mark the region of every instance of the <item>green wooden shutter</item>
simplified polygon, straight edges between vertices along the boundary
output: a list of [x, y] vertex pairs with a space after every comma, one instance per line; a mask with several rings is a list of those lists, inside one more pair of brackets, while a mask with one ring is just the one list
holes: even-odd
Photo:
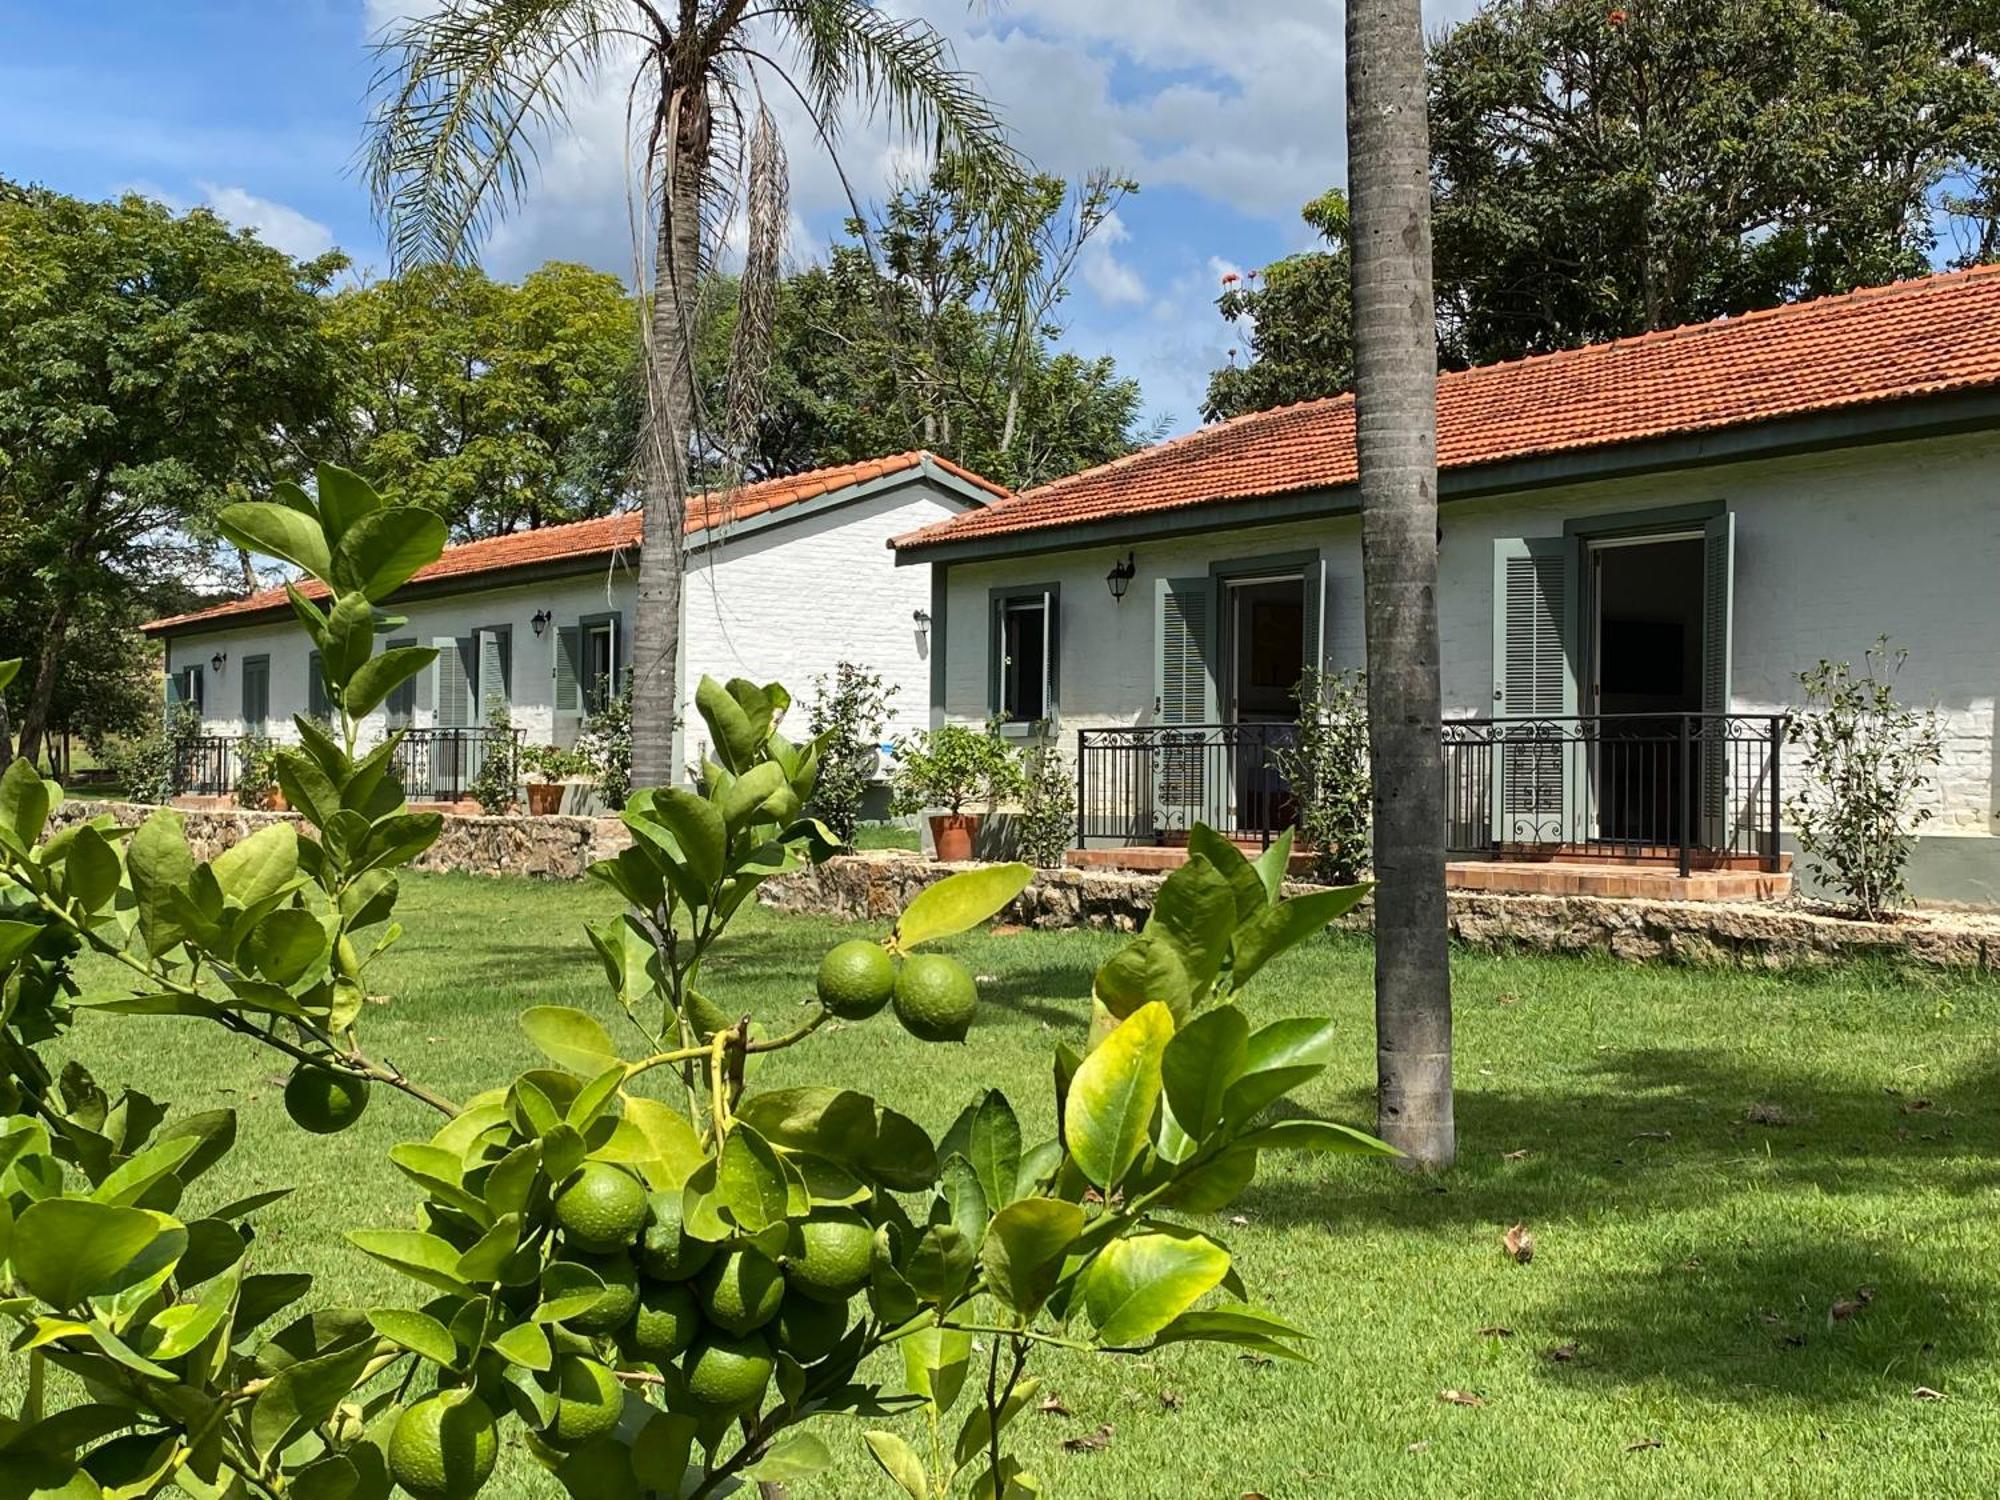
[[315, 650], [309, 654], [308, 669], [307, 716], [317, 720], [327, 720], [331, 718], [331, 705], [326, 690], [321, 655]]
[[1731, 640], [1733, 623], [1733, 512], [1709, 519], [1704, 526], [1704, 592], [1702, 694], [1703, 722], [1699, 745], [1701, 768], [1703, 842], [1712, 848], [1725, 848], [1732, 842], [1727, 717], [1732, 708]]
[[1303, 639], [1302, 662], [1305, 667], [1324, 670], [1327, 660], [1325, 637], [1325, 620], [1327, 612], [1327, 569], [1323, 558], [1316, 558], [1306, 566], [1303, 576]]
[[[389, 694], [384, 705], [386, 722], [389, 729], [406, 728], [412, 723], [416, 700], [416, 679], [424, 674], [419, 673], [400, 684]], [[420, 644], [415, 637], [388, 640], [386, 649], [413, 648]]]
[[433, 641], [439, 653], [433, 670], [436, 721], [439, 727], [466, 727], [473, 723], [474, 709], [468, 663], [472, 653], [472, 641], [468, 638], [443, 637]]
[[268, 655], [243, 658], [241, 673], [242, 716], [245, 734], [261, 737], [268, 728], [270, 667]]
[[[1215, 590], [1212, 579], [1205, 577], [1158, 580], [1156, 594], [1156, 678], [1155, 723], [1164, 726], [1197, 726], [1215, 723], [1218, 711], [1215, 669]], [[1177, 746], [1166, 736], [1156, 753], [1153, 774], [1156, 828], [1183, 831], [1205, 814], [1206, 733], [1189, 735], [1187, 745]]]
[[1045, 662], [1044, 673], [1044, 718], [1053, 725], [1059, 718], [1060, 654], [1060, 586], [1052, 585], [1043, 593]]
[[511, 632], [498, 629], [484, 629], [477, 633], [477, 712], [482, 723], [498, 710], [506, 710], [510, 705], [509, 689], [511, 678]]
[[[1573, 537], [1500, 538], [1495, 541], [1495, 716], [1508, 720], [1545, 721], [1576, 715], [1578, 691], [1576, 636], [1578, 548]], [[1559, 842], [1571, 836], [1570, 797], [1579, 777], [1572, 774], [1578, 741], [1563, 725], [1547, 723], [1501, 726], [1494, 736], [1494, 835], [1502, 843]]]
[[565, 746], [574, 744], [582, 720], [582, 626], [559, 626], [554, 633], [553, 668], [553, 691], [554, 743]]

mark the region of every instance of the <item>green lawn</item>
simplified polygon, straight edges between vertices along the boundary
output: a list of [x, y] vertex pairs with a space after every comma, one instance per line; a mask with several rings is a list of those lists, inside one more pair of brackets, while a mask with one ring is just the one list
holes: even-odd
[[[1258, 1299], [1322, 1336], [1315, 1365], [1287, 1368], [1194, 1348], [1118, 1362], [1060, 1354], [1040, 1367], [1065, 1410], [1025, 1418], [1019, 1431], [1032, 1466], [1066, 1497], [1597, 1495], [1938, 1496], [1973, 1493], [2000, 1436], [2000, 1155], [1995, 1028], [2000, 988], [1865, 970], [1799, 979], [1464, 955], [1456, 963], [1462, 1165], [1432, 1181], [1361, 1161], [1275, 1160], [1244, 1201], [1204, 1226], [1229, 1240]], [[414, 1192], [381, 1159], [389, 1143], [432, 1127], [414, 1105], [380, 1094], [356, 1131], [329, 1141], [306, 1138], [283, 1121], [273, 1057], [189, 1023], [99, 1018], [81, 1024], [73, 1045], [106, 1082], [129, 1080], [191, 1108], [226, 1102], [243, 1112], [245, 1138], [216, 1193], [297, 1181], [299, 1192], [264, 1214], [263, 1267], [315, 1270], [325, 1300], [407, 1299], [414, 1289], [340, 1246], [342, 1228], [401, 1222]], [[532, 1002], [600, 1003], [599, 969], [578, 928], [611, 904], [590, 887], [415, 876], [401, 912], [412, 933], [389, 967], [398, 1002], [368, 1019], [376, 1053], [458, 1096], [503, 1079], [531, 1057], [511, 1018]], [[982, 979], [984, 1013], [965, 1048], [920, 1047], [885, 1019], [841, 1028], [766, 1066], [761, 1082], [820, 1077], [872, 1091], [939, 1129], [976, 1090], [998, 1082], [1039, 1134], [1050, 1129], [1049, 1051], [1058, 1037], [1081, 1037], [1090, 972], [1116, 939], [1072, 932], [977, 937], [958, 948]], [[1259, 1017], [1332, 1010], [1346, 1025], [1352, 1046], [1302, 1103], [1347, 1122], [1370, 1120], [1369, 952], [1363, 941], [1326, 939], [1290, 956], [1251, 991]], [[712, 979], [727, 1004], [776, 1020], [795, 1012], [816, 955], [844, 933], [831, 923], [753, 913], [741, 922]], [[793, 1489], [797, 1499], [884, 1494], [851, 1424], [822, 1424], [841, 1467]], [[557, 1493], [515, 1450], [487, 1494], [514, 1498]], [[1510, 1261], [1500, 1237], [1516, 1221], [1535, 1234], [1532, 1263]], [[1104, 1427], [1108, 1445], [1072, 1454], [1060, 1445]], [[1478, 1406], [1441, 1401], [1446, 1389], [1473, 1393]]]

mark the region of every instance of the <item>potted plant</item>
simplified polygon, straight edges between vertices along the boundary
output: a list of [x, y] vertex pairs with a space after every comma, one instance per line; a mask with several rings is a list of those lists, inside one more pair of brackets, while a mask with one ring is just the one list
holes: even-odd
[[945, 862], [970, 861], [981, 816], [966, 809], [974, 801], [994, 802], [1018, 792], [1023, 781], [1016, 754], [990, 724], [983, 729], [950, 724], [897, 743], [892, 782], [895, 810], [899, 813], [932, 812], [929, 819], [937, 858]]
[[259, 736], [244, 736], [238, 748], [239, 770], [235, 791], [236, 802], [242, 808], [254, 810], [286, 811], [287, 803], [277, 780], [277, 748], [269, 739]]
[[549, 816], [560, 812], [565, 785], [569, 780], [587, 777], [592, 769], [587, 757], [576, 750], [550, 745], [526, 747], [521, 755], [529, 813], [534, 816]]

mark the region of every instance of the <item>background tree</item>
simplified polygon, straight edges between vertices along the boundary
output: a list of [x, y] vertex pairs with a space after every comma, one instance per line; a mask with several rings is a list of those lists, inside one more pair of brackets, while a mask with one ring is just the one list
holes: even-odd
[[1374, 775], [1375, 959], [1379, 1134], [1421, 1168], [1448, 1166], [1456, 1154], [1451, 1071], [1450, 975], [1444, 876], [1446, 826], [1440, 741], [1441, 697], [1437, 603], [1436, 350], [1431, 273], [1423, 46], [1419, 0], [1350, 0], [1347, 10], [1348, 172], [1352, 198], [1357, 447], [1363, 535], [1369, 750]]
[[326, 327], [341, 376], [339, 439], [345, 461], [403, 501], [438, 511], [459, 541], [606, 515], [627, 496], [638, 443], [642, 387], [635, 307], [619, 279], [572, 263], [550, 262], [515, 285], [490, 279], [475, 267], [429, 265], [337, 295], [328, 310]]
[[[2000, 12], [1958, 0], [1730, 0], [1652, 0], [1613, 8], [1595, 0], [1500, 0], [1439, 37], [1428, 66], [1438, 313], [1445, 365], [1477, 364], [1607, 340], [1924, 273], [1942, 258], [1970, 264], [2000, 255], [2000, 196], [1991, 187], [2000, 165], [2000, 84], [1994, 67]], [[1352, 354], [1341, 332], [1350, 270], [1337, 235], [1320, 221], [1331, 194], [1308, 206], [1307, 217], [1335, 243], [1267, 266], [1259, 279], [1225, 289], [1217, 305], [1227, 319], [1255, 318], [1244, 361], [1215, 371], [1204, 413], [1212, 419], [1346, 389]]]
[[21, 701], [19, 754], [37, 756], [57, 705], [59, 680], [74, 667], [76, 622], [121, 619], [119, 601], [145, 601], [177, 577], [200, 575], [200, 542], [218, 508], [265, 481], [285, 436], [325, 420], [333, 387], [322, 338], [320, 293], [347, 262], [337, 252], [301, 263], [228, 226], [206, 209], [179, 215], [137, 196], [93, 204], [37, 188], [0, 193], [0, 487], [0, 556], [28, 560], [27, 581], [9, 589], [31, 589], [39, 630]]
[[[760, 406], [787, 217], [785, 152], [762, 94], [768, 86], [803, 102], [823, 143], [837, 141], [843, 108], [857, 103], [937, 148], [957, 153], [967, 176], [996, 186], [1016, 170], [997, 121], [970, 76], [953, 67], [944, 38], [924, 21], [891, 18], [864, 0], [686, 0], [670, 9], [646, 0], [449, 0], [393, 24], [383, 38], [368, 173], [399, 266], [467, 257], [483, 229], [527, 187], [534, 147], [585, 90], [623, 83], [642, 166], [636, 194], [652, 260], [645, 369], [647, 419], [641, 466], [646, 509], [635, 613], [633, 773], [642, 787], [671, 781], [688, 453], [711, 446], [696, 435], [703, 425], [719, 429], [719, 452], [738, 452]], [[723, 223], [739, 210], [745, 217], [747, 252], [729, 387], [720, 413], [698, 412], [692, 354], [696, 292]]]
[[1226, 284], [1216, 306], [1225, 320], [1243, 329], [1244, 360], [1238, 364], [1233, 350], [1230, 363], [1212, 373], [1203, 408], [1203, 419], [1211, 421], [1345, 392], [1353, 382], [1352, 274], [1347, 195], [1336, 188], [1307, 203], [1301, 215], [1329, 247], [1288, 256]]
[[[947, 161], [922, 183], [903, 187], [875, 216], [851, 219], [826, 260], [784, 279], [780, 292], [765, 399], [741, 452], [708, 455], [709, 464], [763, 477], [923, 446], [1017, 490], [1109, 460], [1151, 438], [1136, 430], [1141, 399], [1137, 382], [1120, 376], [1110, 357], [1086, 358], [1053, 348], [1062, 329], [1057, 315], [1079, 257], [1133, 185], [1101, 172], [1072, 188], [1045, 174], [988, 195]], [[719, 277], [707, 290], [710, 303], [696, 357], [707, 404], [724, 401], [740, 300], [737, 280]]]

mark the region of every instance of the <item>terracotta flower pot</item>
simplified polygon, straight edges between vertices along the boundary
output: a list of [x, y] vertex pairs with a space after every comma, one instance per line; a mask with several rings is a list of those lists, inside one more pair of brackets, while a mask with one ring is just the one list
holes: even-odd
[[973, 856], [973, 845], [981, 820], [977, 814], [937, 814], [929, 818], [937, 860], [953, 863], [970, 861]]
[[284, 812], [289, 810], [289, 804], [282, 790], [273, 788], [265, 794], [263, 806], [265, 810], [273, 812]]
[[548, 816], [560, 813], [565, 787], [563, 783], [531, 783], [526, 786], [529, 813], [534, 816]]

